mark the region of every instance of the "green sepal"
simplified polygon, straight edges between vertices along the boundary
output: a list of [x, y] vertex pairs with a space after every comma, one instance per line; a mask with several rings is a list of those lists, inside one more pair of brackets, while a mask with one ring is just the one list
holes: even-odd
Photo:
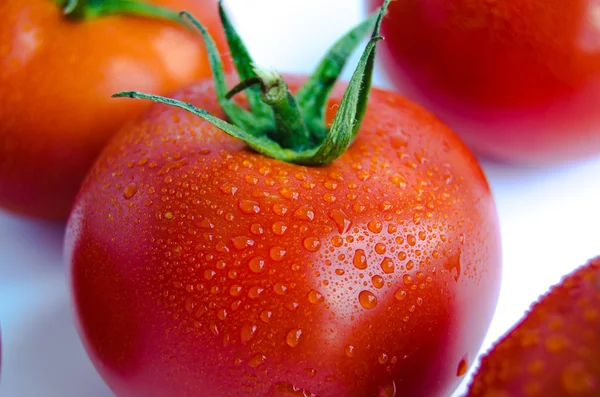
[[190, 14], [184, 11], [180, 13], [180, 17], [187, 26], [200, 32], [204, 41], [208, 55], [209, 62], [215, 83], [215, 88], [218, 102], [224, 112], [232, 123], [254, 135], [261, 135], [262, 132], [260, 127], [266, 127], [264, 122], [226, 97], [228, 92], [225, 77], [225, 73], [221, 55], [214, 40], [203, 25]]
[[111, 15], [124, 15], [167, 20], [174, 22], [180, 23], [179, 13], [166, 8], [136, 0], [57, 0], [58, 4], [62, 7], [63, 14], [73, 20], [88, 19]]
[[378, 16], [377, 12], [347, 33], [334, 44], [322, 60], [314, 72], [296, 94], [296, 100], [301, 108], [308, 125], [309, 130], [313, 133], [318, 141], [322, 141], [328, 132], [325, 123], [325, 114], [328, 97], [333, 87], [340, 76], [351, 54], [356, 48], [366, 34], [372, 29]]
[[[251, 56], [246, 46], [231, 22], [222, 5], [222, 0], [219, 0], [219, 11], [220, 17], [233, 61], [240, 81], [244, 81], [258, 77], [254, 70], [255, 65]], [[261, 101], [261, 92], [259, 88], [255, 86], [247, 89], [246, 94], [251, 112], [259, 119], [266, 119], [270, 118], [271, 110], [268, 105]]]

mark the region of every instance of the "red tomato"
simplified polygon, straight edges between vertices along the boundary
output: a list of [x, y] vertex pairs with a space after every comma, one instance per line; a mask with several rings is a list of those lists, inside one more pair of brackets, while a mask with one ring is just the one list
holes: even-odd
[[[132, 88], [164, 93], [210, 73], [201, 41], [176, 24], [162, 20], [124, 16], [104, 16], [84, 21], [70, 21], [62, 15], [60, 7], [53, 0], [1, 0], [0, 5], [0, 93], [0, 206], [22, 214], [49, 219], [66, 219], [76, 193], [84, 176], [108, 139], [124, 122], [138, 114], [147, 105], [143, 102], [118, 103], [109, 96], [118, 91]], [[215, 27], [218, 22], [217, 8], [214, 1], [198, 0], [155, 0], [147, 2], [170, 7], [176, 11], [186, 9], [201, 17], [205, 24]]]
[[[584, 0], [565, 1], [561, 0], [534, 1], [524, 0], [475, 1], [470, 0], [404, 0], [393, 2], [383, 26], [384, 67], [400, 92], [425, 106], [449, 124], [477, 153], [504, 161], [533, 164], [552, 163], [582, 158], [600, 153], [600, 113], [597, 108], [600, 101], [600, 54], [597, 3]], [[370, 7], [379, 6], [383, 0], [368, 0]]]
[[475, 377], [469, 392], [468, 397], [491, 396], [526, 396], [565, 397], [569, 396], [588, 397], [600, 396], [600, 256], [568, 276], [535, 304], [525, 318], [484, 357], [481, 368]]
[[[477, 353], [492, 316], [498, 295], [500, 271], [500, 240], [495, 208], [488, 184], [474, 156], [448, 128], [422, 108], [392, 93], [373, 89], [359, 135], [347, 151], [330, 165], [319, 167], [293, 165], [249, 151], [245, 144], [185, 110], [155, 104], [136, 122], [126, 127], [104, 150], [83, 185], [68, 224], [65, 252], [71, 271], [78, 326], [88, 352], [101, 375], [119, 397], [313, 395], [324, 396], [447, 396], [456, 386]], [[176, 92], [175, 97], [222, 117], [211, 81], [202, 81]], [[343, 86], [337, 88], [330, 98], [328, 120], [341, 100]], [[302, 79], [289, 77], [290, 87], [296, 89]]]

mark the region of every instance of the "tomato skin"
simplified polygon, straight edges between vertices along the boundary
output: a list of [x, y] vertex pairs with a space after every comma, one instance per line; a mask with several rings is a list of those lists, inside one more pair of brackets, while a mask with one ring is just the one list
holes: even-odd
[[[127, 103], [110, 98], [112, 94], [129, 88], [164, 94], [177, 87], [211, 74], [200, 38], [171, 22], [123, 16], [109, 16], [81, 22], [71, 22], [64, 18], [58, 5], [53, 0], [3, 0], [0, 5], [3, 22], [0, 26], [0, 160], [0, 206], [28, 216], [65, 221], [81, 182], [93, 161], [109, 138], [123, 123], [139, 114], [148, 104], [134, 101]], [[217, 7], [213, 1], [199, 0], [159, 0], [151, 2], [178, 10], [185, 9], [199, 16], [207, 26], [219, 26]], [[221, 46], [224, 42], [222, 36], [216, 36]]]
[[[79, 331], [95, 366], [118, 397], [295, 395], [294, 388], [321, 396], [365, 396], [398, 394], [419, 397], [447, 396], [458, 384], [457, 368], [462, 360], [474, 359], [495, 309], [500, 279], [500, 242], [495, 207], [487, 182], [475, 158], [447, 127], [420, 107], [392, 93], [373, 90], [359, 136], [344, 155], [327, 167], [306, 168], [260, 156], [199, 118], [178, 109], [155, 104], [137, 122], [123, 129], [103, 152], [82, 186], [68, 224], [64, 255], [71, 268], [72, 286]], [[204, 81], [180, 90], [174, 96], [223, 117], [215, 102], [212, 82]], [[329, 121], [343, 93], [340, 85], [331, 97]], [[286, 76], [291, 88], [298, 87], [301, 78]]]
[[569, 396], [592, 397], [600, 395], [600, 314], [598, 310], [600, 306], [600, 257], [597, 257], [567, 276], [536, 303], [522, 320], [486, 354], [469, 390], [468, 397], [535, 395], [551, 397], [564, 397]]
[[[567, 3], [557, 0], [480, 1], [462, 0], [402, 0], [390, 4], [386, 21], [382, 26], [382, 65], [400, 92], [431, 110], [459, 134], [476, 153], [501, 161], [528, 164], [549, 164], [586, 158], [600, 153], [600, 113], [596, 110], [600, 98], [600, 49], [597, 45], [598, 33], [594, 17], [595, 5], [587, 1], [579, 0]], [[381, 0], [368, 0], [369, 8], [373, 9], [381, 4]]]

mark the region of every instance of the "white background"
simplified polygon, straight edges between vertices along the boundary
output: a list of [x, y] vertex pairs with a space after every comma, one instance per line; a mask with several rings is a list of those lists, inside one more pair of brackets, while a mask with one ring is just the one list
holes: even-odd
[[[98, 376], [85, 355], [73, 325], [64, 267], [61, 258], [63, 229], [59, 226], [25, 220], [0, 212], [0, 321], [3, 343], [0, 397], [112, 397], [111, 393]], [[583, 163], [546, 169], [510, 167], [482, 162], [495, 195], [501, 222], [504, 263], [503, 286], [496, 315], [484, 344], [484, 350], [515, 323], [534, 300], [563, 276], [600, 252], [600, 157]], [[357, 0], [227, 0], [226, 3], [258, 64], [276, 67], [279, 71], [308, 73], [330, 44], [364, 16], [363, 3]], [[376, 73], [375, 84], [385, 87], [389, 86], [382, 74]], [[465, 386], [464, 382], [455, 395], [461, 395]], [[351, 70], [347, 70], [344, 78], [349, 78]]]

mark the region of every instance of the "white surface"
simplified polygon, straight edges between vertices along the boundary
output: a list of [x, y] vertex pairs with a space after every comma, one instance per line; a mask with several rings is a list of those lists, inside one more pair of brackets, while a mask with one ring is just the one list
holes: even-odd
[[[61, 251], [62, 227], [24, 220], [0, 212], [0, 324], [3, 342], [0, 397], [113, 397], [88, 360], [74, 329]], [[484, 345], [484, 350], [515, 323], [534, 300], [562, 277], [599, 252], [598, 227], [600, 220], [600, 158], [580, 164], [544, 170], [516, 168], [483, 163], [494, 192], [501, 221], [504, 263], [503, 287], [497, 312]], [[363, 13], [362, 3], [358, 0], [226, 0], [227, 4], [257, 63], [274, 67], [283, 72], [309, 72], [329, 45], [345, 31], [360, 20]], [[381, 86], [387, 86], [385, 79], [378, 73], [374, 82]], [[456, 396], [465, 391], [463, 383]], [[344, 77], [351, 76], [348, 69]]]

